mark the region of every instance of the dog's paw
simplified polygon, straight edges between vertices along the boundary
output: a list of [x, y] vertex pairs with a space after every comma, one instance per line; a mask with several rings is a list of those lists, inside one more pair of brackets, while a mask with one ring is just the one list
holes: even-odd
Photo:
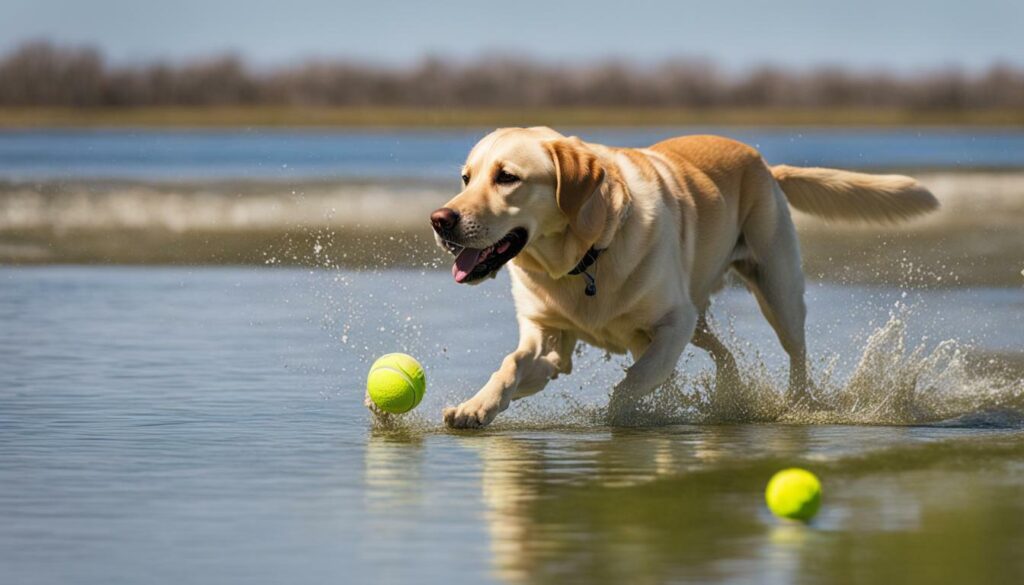
[[637, 426], [642, 423], [643, 418], [642, 414], [634, 402], [613, 396], [608, 405], [604, 418], [606, 424], [610, 426], [625, 427]]
[[473, 398], [461, 404], [457, 407], [444, 408], [443, 417], [445, 423], [448, 427], [458, 429], [483, 427], [489, 424], [499, 412], [499, 405]]

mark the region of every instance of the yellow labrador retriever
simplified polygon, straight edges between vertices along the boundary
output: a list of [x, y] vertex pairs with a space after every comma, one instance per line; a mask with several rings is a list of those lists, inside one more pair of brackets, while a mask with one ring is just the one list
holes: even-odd
[[452, 272], [455, 282], [473, 284], [492, 277], [508, 262], [520, 333], [520, 343], [474, 397], [443, 412], [445, 424], [457, 428], [486, 426], [514, 400], [539, 392], [553, 377], [571, 372], [573, 350], [579, 340], [615, 353], [631, 353], [635, 361], [613, 391], [608, 411], [611, 424], [633, 423], [635, 403], [669, 378], [688, 342], [709, 352], [720, 375], [736, 375], [734, 358], [704, 322], [709, 300], [730, 268], [738, 272], [749, 286], [790, 358], [788, 401], [795, 406], [808, 401], [804, 327], [804, 285], [798, 241], [787, 206], [831, 220], [897, 221], [938, 208], [935, 197], [911, 177], [872, 175], [828, 169], [768, 165], [754, 148], [719, 136], [690, 136], [671, 139], [640, 150], [587, 143], [544, 127], [498, 129], [484, 138], [471, 150], [462, 172], [463, 191], [430, 216], [438, 243], [455, 256]]

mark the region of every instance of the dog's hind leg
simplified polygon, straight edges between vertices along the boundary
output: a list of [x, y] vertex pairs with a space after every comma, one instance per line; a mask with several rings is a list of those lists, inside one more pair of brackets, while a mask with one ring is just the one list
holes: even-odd
[[789, 386], [786, 398], [791, 405], [810, 404], [806, 359], [804, 283], [798, 239], [784, 195], [773, 179], [757, 182], [762, 192], [751, 196], [757, 197], [755, 205], [743, 227], [745, 239], [749, 248], [749, 256], [732, 264], [754, 294], [765, 317], [774, 330], [790, 359]]
[[716, 367], [716, 391], [721, 391], [739, 383], [739, 374], [735, 359], [731, 352], [720, 340], [707, 323], [706, 315], [703, 311], [699, 316], [693, 337], [691, 341], [695, 346], [707, 352], [712, 358]]
[[806, 346], [804, 327], [806, 311], [803, 296], [803, 280], [801, 275], [798, 283], [781, 276], [784, 262], [775, 261], [767, 265], [756, 264], [750, 261], [736, 262], [733, 267], [740, 273], [755, 296], [763, 314], [774, 330], [780, 342], [790, 359], [789, 386], [787, 394], [788, 403], [794, 405], [808, 400], [807, 385]]

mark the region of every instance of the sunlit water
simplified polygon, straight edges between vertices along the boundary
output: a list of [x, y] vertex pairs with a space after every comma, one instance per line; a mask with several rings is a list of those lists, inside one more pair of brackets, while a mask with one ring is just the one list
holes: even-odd
[[[455, 179], [470, 147], [491, 129], [464, 130], [364, 130], [286, 130], [189, 131], [105, 130], [0, 131], [0, 177], [18, 180], [90, 178], [117, 178], [177, 180], [220, 179], [386, 178]], [[660, 128], [565, 128], [589, 141], [624, 146], [646, 146], [673, 136], [708, 133], [720, 134], [754, 145], [772, 162], [811, 166], [835, 166], [851, 168], [896, 168], [929, 167], [1000, 168], [1024, 166], [1024, 132], [1012, 130], [903, 129], [840, 129], [804, 128], [766, 129], [726, 127], [668, 127]]]
[[[808, 330], [816, 380], [836, 408], [830, 419], [801, 418], [779, 409], [776, 396], [785, 377], [783, 354], [748, 293], [726, 289], [715, 306], [716, 321], [739, 353], [747, 380], [737, 408], [716, 411], [708, 397], [708, 359], [688, 351], [675, 381], [650, 408], [657, 425], [636, 429], [608, 429], [596, 416], [627, 360], [586, 350], [577, 359], [577, 372], [509, 410], [492, 430], [452, 433], [440, 426], [440, 409], [472, 394], [515, 343], [515, 325], [505, 277], [475, 288], [455, 286], [445, 272], [48, 267], [0, 269], [0, 583], [22, 584], [505, 582], [596, 583], [716, 582], [1015, 583], [1024, 578], [1024, 443], [1021, 380], [973, 373], [963, 362], [967, 354], [1018, 356], [1024, 349], [1024, 292], [1020, 288], [931, 290], [810, 285]], [[362, 405], [364, 372], [374, 355], [403, 350], [420, 357], [427, 370], [428, 396], [398, 429], [376, 429]], [[826, 490], [822, 512], [809, 527], [776, 521], [764, 509], [761, 490], [774, 469], [799, 464], [818, 472]]]

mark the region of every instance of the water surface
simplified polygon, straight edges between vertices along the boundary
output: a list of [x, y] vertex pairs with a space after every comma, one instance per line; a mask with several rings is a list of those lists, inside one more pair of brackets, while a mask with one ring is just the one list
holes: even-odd
[[[809, 341], [820, 379], [824, 360], [834, 356], [839, 379], [883, 356], [891, 379], [915, 368], [921, 379], [906, 411], [862, 389], [862, 424], [711, 423], [699, 405], [670, 424], [633, 430], [608, 428], [591, 419], [623, 365], [590, 350], [578, 358], [577, 372], [510, 410], [497, 427], [483, 432], [446, 432], [439, 424], [439, 409], [471, 394], [515, 342], [515, 326], [505, 278], [475, 288], [458, 287], [436, 272], [79, 267], [0, 268], [0, 571], [6, 584], [522, 582], [563, 583], [1019, 582], [1024, 575], [1024, 451], [1020, 386], [962, 372], [955, 356], [934, 349], [950, 338], [971, 352], [1020, 355], [1024, 296], [1019, 288], [969, 288], [940, 291], [813, 285], [809, 291]], [[371, 357], [396, 349], [416, 354], [426, 365], [429, 393], [402, 429], [375, 430], [361, 404], [363, 375]], [[746, 292], [729, 289], [715, 307], [720, 324], [732, 323], [747, 375], [780, 389], [782, 354]], [[825, 485], [824, 510], [810, 526], [778, 522], [764, 510], [761, 490], [774, 469], [803, 465], [817, 472]], [[684, 396], [698, 396], [706, 359], [692, 353], [680, 367]]]
[[[0, 176], [16, 180], [91, 178], [122, 178], [154, 180], [245, 179], [457, 179], [459, 168], [471, 148], [489, 129], [454, 131], [259, 131], [255, 130], [213, 131], [77, 130], [0, 132]], [[621, 146], [646, 146], [667, 138], [685, 134], [719, 134], [752, 144], [773, 164], [859, 168], [959, 167], [964, 168], [1000, 168], [1024, 166], [1024, 131], [897, 129], [878, 130], [794, 128], [772, 130], [717, 127], [671, 127], [659, 129], [574, 129], [570, 131], [589, 141]]]

